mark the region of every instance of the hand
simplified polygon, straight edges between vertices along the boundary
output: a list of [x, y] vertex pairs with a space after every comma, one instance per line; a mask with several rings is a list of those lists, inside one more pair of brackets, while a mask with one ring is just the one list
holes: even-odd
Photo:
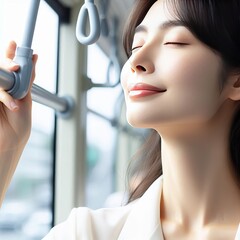
[[[23, 148], [25, 145], [29, 137], [31, 129], [31, 110], [32, 104], [31, 93], [30, 90], [26, 97], [20, 100], [13, 99], [4, 89], [0, 89], [0, 152], [3, 152], [16, 149]], [[13, 59], [15, 55], [16, 43], [12, 41], [7, 48], [6, 53], [6, 58], [4, 62], [0, 67], [3, 69], [10, 71], [17, 71], [20, 66], [13, 62]], [[35, 67], [37, 60], [37, 55], [33, 55], [33, 72], [30, 86], [32, 86], [33, 81], [35, 77]]]

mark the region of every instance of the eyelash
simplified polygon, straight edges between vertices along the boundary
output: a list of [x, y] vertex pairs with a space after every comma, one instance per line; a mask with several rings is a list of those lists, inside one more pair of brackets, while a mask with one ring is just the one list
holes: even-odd
[[[166, 45], [179, 45], [183, 46], [190, 45], [188, 43], [176, 42], [167, 42], [163, 44]], [[138, 47], [134, 47], [131, 49], [131, 53], [132, 52], [137, 49], [141, 47], [142, 46], [136, 46]]]
[[176, 45], [188, 45], [190, 44], [179, 42], [167, 42], [163, 45], [171, 45], [169, 44]]
[[138, 47], [134, 47], [131, 49], [131, 53], [132, 52], [137, 49], [141, 47], [142, 46], [136, 46]]

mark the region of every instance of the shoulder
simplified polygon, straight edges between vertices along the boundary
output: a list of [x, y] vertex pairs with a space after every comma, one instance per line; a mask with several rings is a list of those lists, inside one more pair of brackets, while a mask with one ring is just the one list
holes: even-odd
[[[141, 198], [125, 206], [116, 208], [105, 208], [97, 210], [93, 210], [83, 207], [73, 209], [70, 214], [67, 220], [53, 228], [47, 236], [42, 240], [97, 240], [136, 239], [140, 240], [151, 239], [156, 239], [160, 240], [163, 239], [161, 230], [161, 226], [159, 216], [159, 211], [161, 192], [162, 179], [160, 178], [155, 181]], [[147, 217], [149, 221], [145, 221]]]
[[93, 210], [85, 207], [76, 208], [72, 210], [67, 220], [64, 222], [54, 227], [50, 232], [43, 240], [66, 240], [64, 239], [73, 240], [79, 240], [86, 239], [90, 240], [105, 239], [103, 240], [112, 239], [117, 239], [131, 210], [135, 203], [133, 203], [122, 207], [114, 208], [105, 208], [97, 210]]

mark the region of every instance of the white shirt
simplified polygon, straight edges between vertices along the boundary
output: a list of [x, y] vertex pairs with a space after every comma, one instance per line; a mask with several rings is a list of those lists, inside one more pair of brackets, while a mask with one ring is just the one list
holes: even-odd
[[[87, 208], [81, 208], [73, 209], [68, 219], [62, 223], [53, 228], [50, 232], [43, 240], [137, 240], [164, 240], [160, 219], [160, 203], [162, 188], [162, 176], [153, 183], [141, 198], [128, 205], [117, 208], [110, 208], [95, 210], [91, 210]], [[235, 240], [240, 240], [240, 228], [239, 226]]]

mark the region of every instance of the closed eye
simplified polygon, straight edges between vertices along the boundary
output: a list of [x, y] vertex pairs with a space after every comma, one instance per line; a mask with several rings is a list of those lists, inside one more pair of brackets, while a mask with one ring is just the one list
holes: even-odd
[[166, 45], [183, 45], [181, 46], [190, 45], [188, 43], [178, 42], [167, 42], [163, 44]]
[[135, 46], [137, 47], [133, 47], [131, 50], [131, 52], [132, 52], [137, 49], [141, 47], [142, 46]]

